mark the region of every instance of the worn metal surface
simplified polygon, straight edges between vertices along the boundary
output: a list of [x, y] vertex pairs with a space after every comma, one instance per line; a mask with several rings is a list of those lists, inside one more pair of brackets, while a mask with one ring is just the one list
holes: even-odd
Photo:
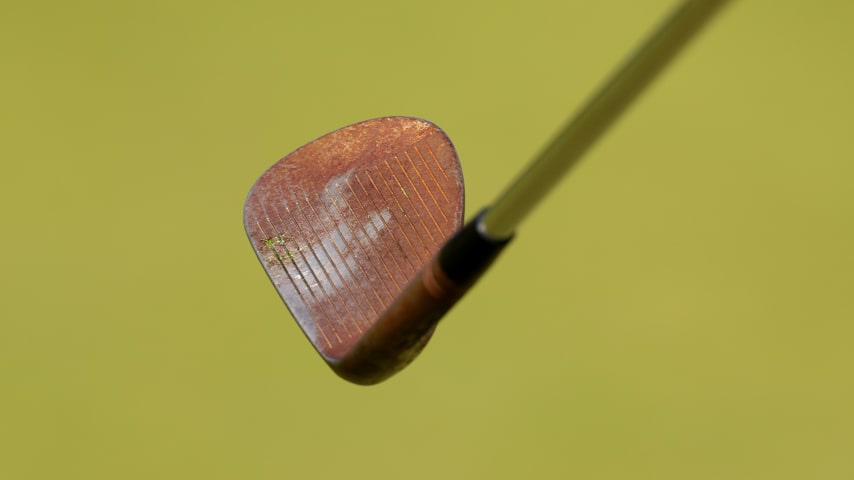
[[266, 272], [297, 322], [318, 351], [329, 361], [343, 357], [438, 250], [448, 236], [460, 228], [463, 217], [463, 180], [457, 155], [448, 137], [436, 126], [423, 120], [406, 117], [386, 117], [351, 125], [316, 139], [280, 160], [264, 173], [250, 190], [244, 209], [244, 222], [247, 234]]

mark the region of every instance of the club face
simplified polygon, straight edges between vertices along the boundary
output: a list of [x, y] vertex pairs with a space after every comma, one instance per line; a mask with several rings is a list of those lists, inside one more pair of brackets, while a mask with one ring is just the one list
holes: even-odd
[[258, 179], [248, 195], [244, 209], [244, 225], [251, 244], [273, 284], [304, 333], [328, 363], [344, 357], [437, 251], [446, 239], [462, 226], [464, 205], [464, 186], [458, 158], [449, 138], [436, 126], [423, 120], [409, 117], [385, 117], [348, 126], [312, 141], [277, 162]]

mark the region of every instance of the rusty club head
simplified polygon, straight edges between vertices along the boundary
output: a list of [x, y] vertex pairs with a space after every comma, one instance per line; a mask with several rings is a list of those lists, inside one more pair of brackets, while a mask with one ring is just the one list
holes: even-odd
[[701, 28], [727, 0], [687, 0], [675, 8], [662, 24], [592, 97], [530, 165], [491, 205], [463, 227], [463, 183], [458, 158], [448, 137], [436, 125], [411, 117], [388, 117], [358, 123], [323, 136], [283, 158], [260, 177], [250, 191], [244, 209], [244, 225], [256, 253], [274, 285], [309, 340], [335, 372], [354, 383], [369, 384], [380, 382], [408, 364], [423, 348], [439, 320], [490, 265], [512, 237], [518, 225]]
[[462, 227], [464, 207], [464, 186], [459, 162], [453, 145], [443, 131], [428, 121], [407, 117], [388, 117], [366, 121], [340, 129], [310, 142], [277, 162], [254, 183], [244, 206], [244, 225], [251, 243], [266, 273], [302, 330], [326, 362], [343, 378], [363, 385], [379, 382], [408, 364], [427, 342], [438, 320], [463, 293], [464, 285], [448, 277], [439, 264], [437, 253], [448, 238]]

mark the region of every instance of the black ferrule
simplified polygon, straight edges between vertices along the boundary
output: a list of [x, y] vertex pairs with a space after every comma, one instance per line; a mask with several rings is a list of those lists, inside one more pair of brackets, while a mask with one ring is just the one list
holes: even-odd
[[470, 221], [445, 244], [439, 255], [439, 262], [444, 272], [449, 279], [461, 285], [465, 285], [477, 279], [480, 275], [492, 262], [513, 237], [503, 240], [494, 240], [483, 235], [478, 228], [479, 221], [485, 214], [487, 210], [483, 210], [475, 218]]

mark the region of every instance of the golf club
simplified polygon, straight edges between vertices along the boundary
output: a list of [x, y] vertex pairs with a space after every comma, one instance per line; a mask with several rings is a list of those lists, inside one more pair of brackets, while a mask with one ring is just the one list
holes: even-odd
[[330, 367], [345, 380], [365, 385], [378, 383], [408, 365], [427, 343], [441, 317], [463, 296], [510, 241], [521, 222], [702, 26], [727, 0], [690, 0], [680, 5], [565, 126], [529, 167], [489, 206], [463, 227], [464, 189], [460, 163], [452, 143], [440, 128], [424, 120], [408, 117], [386, 117], [358, 123], [319, 137], [278, 161], [258, 179], [248, 194], [244, 209], [244, 227], [261, 264], [301, 329]]

